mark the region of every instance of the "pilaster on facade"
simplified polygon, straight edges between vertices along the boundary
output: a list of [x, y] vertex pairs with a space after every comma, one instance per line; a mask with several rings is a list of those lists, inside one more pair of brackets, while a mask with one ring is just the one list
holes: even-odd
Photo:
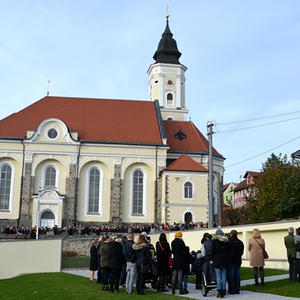
[[[162, 221], [162, 207], [161, 209], [162, 203], [162, 197], [163, 199], [162, 190], [162, 178], [161, 176], [155, 180], [157, 181], [156, 186], [157, 200], [155, 204], [155, 209], [156, 213], [155, 218], [155, 223], [161, 223]], [[164, 167], [163, 166], [159, 166], [158, 169], [158, 175], [162, 171]]]
[[170, 212], [169, 208], [170, 210], [168, 203], [169, 205], [169, 175], [166, 175], [165, 178], [165, 205], [164, 209], [165, 219], [165, 223], [168, 223], [170, 219]]
[[63, 207], [63, 211], [64, 213], [62, 217], [62, 223], [63, 227], [70, 226], [74, 226], [77, 219], [76, 212], [76, 201], [78, 201], [76, 198], [78, 180], [77, 175], [77, 164], [73, 164], [71, 161], [69, 168], [69, 175], [66, 179], [66, 183], [65, 200]]
[[24, 174], [22, 176], [21, 197], [20, 202], [20, 206], [19, 227], [31, 227], [32, 225], [32, 214], [31, 216], [32, 210], [32, 201], [33, 185], [34, 181], [31, 175], [32, 166], [32, 162], [25, 162], [24, 170]]
[[110, 204], [110, 221], [114, 224], [118, 224], [122, 222], [121, 215], [121, 206], [123, 206], [121, 202], [121, 173], [121, 164], [115, 164], [114, 167], [114, 178], [111, 179], [111, 183]]

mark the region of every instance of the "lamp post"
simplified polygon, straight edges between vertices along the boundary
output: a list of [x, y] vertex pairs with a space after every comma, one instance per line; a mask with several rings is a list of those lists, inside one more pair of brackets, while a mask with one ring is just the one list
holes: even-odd
[[40, 201], [40, 197], [42, 190], [42, 189], [40, 186], [38, 191], [37, 206], [37, 215], [36, 230], [37, 228], [36, 233], [36, 238], [38, 241], [39, 233], [39, 217]]

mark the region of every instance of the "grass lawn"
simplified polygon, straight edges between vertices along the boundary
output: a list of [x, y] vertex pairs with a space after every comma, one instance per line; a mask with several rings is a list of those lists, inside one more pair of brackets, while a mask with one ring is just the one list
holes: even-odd
[[254, 284], [241, 287], [241, 290], [246, 290], [254, 292], [266, 293], [279, 295], [289, 297], [295, 297], [300, 298], [300, 283], [298, 282], [290, 282], [289, 279], [283, 279], [285, 280], [281, 280], [272, 282], [267, 282], [266, 281], [265, 286], [260, 286], [260, 285], [256, 287]]
[[[9, 279], [0, 280], [0, 299], [11, 300], [20, 299], [24, 300], [41, 299], [45, 300], [70, 299], [75, 300], [98, 299], [102, 300], [111, 299], [125, 299], [132, 300], [133, 298], [140, 299], [140, 295], [127, 295], [125, 289], [119, 290], [122, 292], [115, 294], [111, 294], [108, 292], [101, 291], [101, 284], [93, 283], [89, 282], [90, 279], [75, 275], [63, 273], [41, 273], [39, 274], [33, 274], [25, 275]], [[158, 295], [157, 292], [145, 290], [145, 297], [150, 300], [157, 300]], [[159, 300], [165, 300], [176, 299], [175, 296], [159, 293]]]
[[[132, 300], [132, 297], [137, 297], [139, 300], [139, 295], [130, 295], [126, 294], [125, 289], [121, 289], [121, 293], [114, 294], [110, 294], [101, 290], [101, 285], [96, 283], [91, 283], [88, 278], [66, 273], [42, 273], [38, 274], [30, 274], [8, 279], [0, 280], [0, 299], [10, 300], [15, 299], [20, 299], [24, 300], [29, 299], [70, 299], [74, 300], [97, 299], [117, 299]], [[281, 295], [285, 296], [296, 297], [300, 297], [300, 284], [297, 282], [289, 282], [288, 279], [275, 282], [268, 283], [263, 287], [247, 286], [241, 289], [247, 290]], [[160, 300], [178, 299], [178, 296], [167, 295], [162, 293], [157, 294], [157, 292], [145, 290], [147, 299], [152, 300], [157, 300], [158, 296]], [[286, 273], [286, 271], [266, 269], [266, 276], [276, 275]], [[244, 271], [252, 277], [252, 268], [241, 268], [244, 269], [251, 269]], [[190, 276], [190, 282], [194, 282], [194, 276]], [[245, 274], [243, 270], [241, 274]]]
[[85, 269], [85, 268], [89, 268], [90, 264], [90, 257], [88, 256], [84, 256], [86, 257], [63, 257], [62, 260], [62, 269], [80, 268]]

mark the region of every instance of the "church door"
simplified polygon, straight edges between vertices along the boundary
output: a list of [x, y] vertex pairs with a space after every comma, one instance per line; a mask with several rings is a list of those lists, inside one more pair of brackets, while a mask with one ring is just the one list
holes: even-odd
[[40, 227], [44, 227], [53, 228], [55, 224], [55, 218], [54, 214], [50, 211], [46, 211], [42, 213], [41, 218]]
[[192, 221], [192, 214], [189, 212], [188, 211], [185, 215], [185, 220], [186, 224], [190, 224]]

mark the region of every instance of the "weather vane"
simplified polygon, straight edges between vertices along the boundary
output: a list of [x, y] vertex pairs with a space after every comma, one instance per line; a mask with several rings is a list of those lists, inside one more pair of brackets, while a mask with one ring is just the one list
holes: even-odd
[[169, 6], [167, 5], [166, 11], [167, 11], [166, 17], [168, 18], [169, 17], [168, 10]]

